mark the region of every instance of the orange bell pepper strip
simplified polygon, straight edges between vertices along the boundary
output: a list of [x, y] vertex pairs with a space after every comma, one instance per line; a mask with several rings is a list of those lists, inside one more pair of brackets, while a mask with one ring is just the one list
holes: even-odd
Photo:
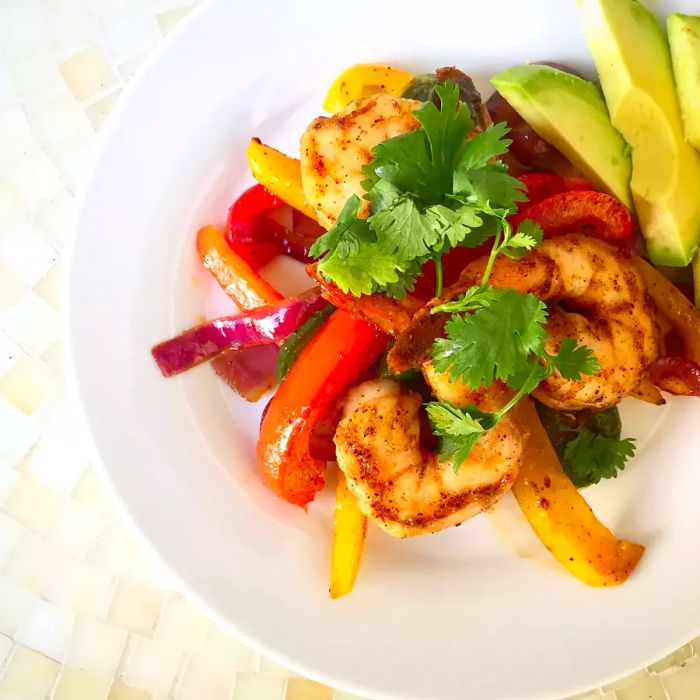
[[564, 471], [543, 427], [531, 400], [525, 397], [514, 410], [514, 418], [527, 436], [519, 474], [512, 488], [515, 497], [526, 518], [543, 544], [568, 571], [582, 581], [592, 586], [615, 586], [624, 582], [638, 563], [644, 551], [644, 547], [625, 540], [619, 540], [599, 521]]
[[682, 338], [684, 347], [684, 354], [696, 363], [700, 364], [700, 311], [686, 298], [682, 292], [651, 264], [639, 257], [634, 257], [633, 263], [643, 280], [648, 293], [652, 299], [658, 312], [666, 317]]
[[253, 177], [269, 191], [287, 204], [296, 209], [315, 221], [317, 217], [316, 212], [307, 201], [303, 192], [301, 178], [301, 168], [299, 160], [286, 155], [275, 149], [262, 143], [260, 139], [252, 138], [247, 151], [248, 163]]
[[244, 311], [251, 310], [257, 307], [283, 299], [282, 295], [278, 292], [266, 281], [238, 254], [230, 247], [223, 234], [214, 226], [208, 225], [199, 230], [196, 243], [199, 256], [205, 268], [209, 270], [230, 298]]
[[349, 103], [362, 97], [369, 96], [373, 94], [382, 93], [401, 96], [408, 85], [414, 79], [414, 75], [400, 69], [385, 65], [375, 64], [357, 64], [345, 70], [335, 79], [328, 92], [323, 104], [324, 109], [332, 113], [340, 111], [346, 107]]
[[333, 541], [332, 545], [330, 583], [329, 594], [332, 599], [336, 599], [345, 595], [352, 591], [360, 566], [366, 538], [367, 526], [367, 517], [360, 511], [355, 496], [348, 488], [344, 474], [339, 470], [333, 525]]
[[311, 457], [310, 443], [314, 429], [344, 389], [366, 368], [370, 365], [387, 346], [387, 337], [367, 322], [353, 317], [342, 311], [335, 311], [298, 357], [271, 400], [261, 424], [257, 450], [257, 463], [267, 484], [277, 493], [289, 502], [303, 506], [314, 499], [315, 495], [324, 485], [325, 462]]

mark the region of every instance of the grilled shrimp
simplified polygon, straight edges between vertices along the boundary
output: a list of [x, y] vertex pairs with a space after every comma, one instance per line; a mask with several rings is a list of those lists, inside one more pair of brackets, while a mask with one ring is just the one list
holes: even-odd
[[[496, 260], [488, 283], [496, 287], [511, 287], [523, 293], [531, 293], [549, 303], [547, 351], [555, 354], [562, 339], [570, 337], [592, 348], [602, 370], [576, 381], [564, 379], [556, 372], [541, 383], [534, 395], [544, 403], [557, 410], [601, 409], [616, 405], [624, 396], [640, 394], [645, 386], [648, 368], [659, 354], [659, 335], [653, 309], [642, 279], [627, 256], [607, 243], [581, 234], [569, 234], [547, 240], [524, 259], [514, 260], [501, 255]], [[468, 288], [480, 282], [486, 263], [486, 257], [469, 264], [458, 281], [448, 289], [443, 297], [435, 300], [416, 314], [410, 325], [399, 335], [388, 357], [389, 368], [397, 373], [422, 365], [429, 357], [433, 339], [442, 333], [449, 314], [430, 314], [431, 307], [459, 296]]]
[[[658, 355], [658, 331], [652, 305], [646, 294], [644, 283], [627, 256], [605, 242], [580, 234], [571, 234], [547, 240], [523, 260], [513, 260], [504, 256], [497, 257], [489, 282], [496, 287], [511, 287], [523, 293], [531, 293], [552, 305], [547, 325], [548, 339], [546, 343], [548, 352], [555, 354], [562, 339], [570, 337], [591, 348], [601, 366], [601, 370], [578, 380], [566, 380], [556, 373], [543, 381], [535, 393], [536, 398], [554, 409], [573, 410], [586, 408], [601, 409], [615, 405], [625, 396], [635, 392], [645, 378], [648, 367]], [[479, 280], [486, 262], [480, 259], [466, 268], [463, 279]]]
[[[412, 112], [420, 106], [419, 101], [381, 94], [353, 101], [347, 108], [330, 117], [319, 117], [310, 124], [301, 138], [301, 164], [302, 186], [306, 199], [317, 212], [319, 222], [329, 229], [335, 222], [346, 200], [353, 194], [362, 196], [361, 182], [365, 179], [361, 168], [372, 160], [371, 149], [380, 142], [420, 127]], [[359, 215], [367, 215], [370, 203], [364, 202]]]
[[[511, 487], [518, 473], [522, 449], [522, 438], [519, 430], [507, 414], [498, 424], [479, 439], [467, 459], [455, 474], [451, 460], [441, 461], [437, 454], [421, 444], [421, 396], [412, 392], [403, 392], [399, 384], [390, 380], [370, 380], [349, 391], [345, 407], [345, 416], [338, 425], [335, 436], [337, 461], [358, 501], [360, 509], [391, 536], [406, 537], [435, 532], [459, 523], [493, 506]], [[471, 393], [461, 383], [449, 383], [445, 376], [426, 366], [425, 375], [437, 396], [463, 406], [474, 402], [486, 411], [498, 410], [509, 399], [510, 392], [498, 384], [486, 391]]]

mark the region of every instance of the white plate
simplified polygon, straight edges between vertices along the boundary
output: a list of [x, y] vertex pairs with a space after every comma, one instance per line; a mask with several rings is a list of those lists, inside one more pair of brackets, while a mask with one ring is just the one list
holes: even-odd
[[[294, 155], [305, 123], [321, 112], [323, 92], [341, 69], [356, 62], [387, 61], [419, 72], [454, 64], [477, 78], [482, 89], [497, 70], [529, 60], [549, 59], [589, 68], [590, 62], [572, 0], [495, 0], [485, 3], [304, 0], [237, 3], [219, 0], [202, 7], [131, 86], [107, 128], [82, 207], [69, 273], [69, 356], [87, 422], [106, 473], [136, 527], [190, 594], [245, 641], [299, 673], [363, 694], [392, 698], [546, 698], [580, 691], [632, 671], [684, 642], [700, 631], [699, 479], [700, 407], [691, 400], [676, 400], [659, 409], [635, 403], [624, 406], [624, 432], [639, 438], [639, 455], [621, 477], [585, 491], [595, 510], [617, 534], [646, 544], [647, 552], [631, 581], [619, 588], [599, 590], [586, 587], [557, 568], [507, 498], [494, 512], [437, 535], [399, 542], [371, 528], [363, 568], [354, 594], [333, 603], [326, 597], [332, 499], [325, 493], [305, 512], [278, 499], [262, 486], [252, 459], [261, 405], [250, 407], [223, 388], [207, 366], [168, 382], [160, 377], [149, 354], [150, 346], [218, 310], [230, 309], [195, 261], [193, 235], [202, 223], [221, 220], [232, 198], [250, 182], [244, 155], [248, 139], [254, 134]], [[666, 6], [692, 12], [694, 0]]]

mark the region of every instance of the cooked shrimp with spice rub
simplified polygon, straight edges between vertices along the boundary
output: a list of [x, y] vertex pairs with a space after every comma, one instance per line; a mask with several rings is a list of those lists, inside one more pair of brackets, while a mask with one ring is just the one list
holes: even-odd
[[[360, 184], [365, 178], [361, 168], [372, 161], [371, 149], [383, 141], [418, 128], [419, 124], [413, 113], [421, 105], [419, 101], [383, 94], [379, 94], [352, 102], [347, 108], [329, 117], [321, 116], [314, 120], [306, 130], [301, 139], [301, 172], [303, 191], [308, 202], [317, 212], [319, 223], [330, 228], [336, 220], [346, 201], [352, 194], [360, 196], [364, 193]], [[365, 202], [360, 214], [366, 215], [369, 211], [369, 202]]]
[[[335, 436], [337, 461], [358, 501], [360, 509], [390, 535], [404, 537], [433, 533], [461, 522], [490, 508], [510, 489], [518, 474], [522, 449], [522, 436], [516, 424], [507, 416], [478, 440], [468, 457], [456, 471], [451, 460], [442, 460], [422, 439], [421, 395], [403, 390], [398, 383], [390, 380], [370, 380], [350, 390], [345, 405], [345, 415], [338, 425]], [[446, 376], [427, 368], [426, 377], [437, 396], [461, 405], [474, 403], [486, 411], [498, 410], [512, 394], [500, 384], [481, 392], [470, 392], [463, 384], [447, 382]]]
[[[547, 333], [546, 346], [549, 353], [556, 354], [563, 339], [573, 338], [591, 349], [601, 367], [599, 371], [576, 380], [566, 380], [557, 372], [544, 379], [534, 394], [540, 401], [557, 410], [602, 409], [616, 405], [626, 396], [634, 393], [645, 378], [649, 367], [659, 354], [659, 335], [652, 303], [648, 297], [643, 281], [627, 255], [609, 244], [582, 234], [570, 234], [547, 240], [520, 261], [500, 255], [495, 262], [488, 282], [493, 286], [512, 288], [522, 293], [531, 293], [551, 305], [550, 315], [545, 327]], [[479, 280], [486, 263], [484, 259], [467, 266], [463, 276], [464, 280]]]
[[[563, 339], [572, 338], [591, 349], [601, 367], [599, 371], [573, 380], [564, 379], [557, 371], [543, 380], [534, 394], [540, 401], [557, 410], [602, 409], [616, 405], [626, 396], [635, 395], [646, 381], [649, 367], [659, 355], [659, 334], [654, 310], [643, 281], [629, 256], [608, 243], [576, 232], [548, 239], [521, 260], [498, 255], [491, 270], [488, 284], [497, 288], [511, 288], [521, 293], [534, 295], [549, 305], [549, 317], [545, 326], [547, 333], [545, 345], [549, 354], [556, 354]], [[440, 299], [436, 299], [418, 313], [409, 327], [400, 334], [389, 356], [389, 366], [395, 373], [419, 366], [429, 357], [433, 339], [442, 333], [448, 313], [431, 314], [431, 308], [461, 296], [465, 290], [479, 284], [488, 262], [486, 256], [468, 265], [458, 281]]]

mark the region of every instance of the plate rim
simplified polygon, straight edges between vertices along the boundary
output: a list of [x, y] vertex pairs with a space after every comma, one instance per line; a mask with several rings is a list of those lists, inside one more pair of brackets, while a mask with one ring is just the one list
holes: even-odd
[[[75, 309], [72, 290], [77, 243], [82, 221], [92, 193], [92, 184], [113, 134], [118, 131], [122, 114], [129, 109], [133, 96], [164, 56], [174, 51], [182, 35], [192, 31], [192, 25], [225, 0], [201, 0], [174, 30], [161, 40], [148, 56], [133, 79], [128, 82], [99, 134], [91, 154], [89, 165], [76, 193], [73, 222], [62, 253], [62, 259], [64, 268], [61, 280], [61, 339], [64, 350], [64, 374], [69, 398], [84, 434], [85, 443], [94, 457], [95, 471], [101, 485], [109, 495], [119, 522], [124, 525], [140, 546], [167, 573], [171, 586], [216, 624], [257, 652], [286, 668], [333, 688], [379, 700], [425, 700], [423, 695], [410, 696], [403, 693], [379, 692], [359, 682], [347, 682], [336, 678], [276, 650], [248, 633], [204, 598], [176, 571], [176, 567], [168, 561], [139, 525], [137, 516], [110, 476], [110, 471], [102, 457], [102, 452], [95, 439], [91, 419], [82, 396], [75, 357], [72, 328]], [[695, 624], [694, 632], [678, 643], [668, 644], [638, 665], [620, 672], [603, 676], [595, 687], [579, 686], [567, 692], [576, 694], [599, 688], [649, 666], [700, 635], [700, 618]], [[518, 695], [519, 700], [546, 700], [541, 694]], [[557, 693], [545, 696], [554, 700], [562, 696]]]

